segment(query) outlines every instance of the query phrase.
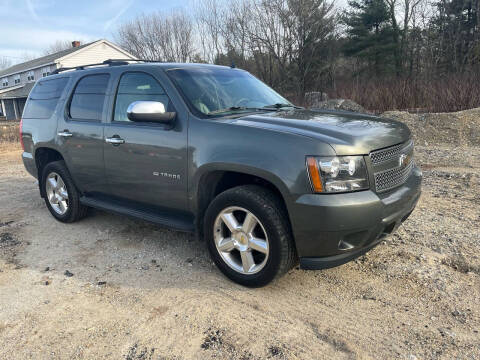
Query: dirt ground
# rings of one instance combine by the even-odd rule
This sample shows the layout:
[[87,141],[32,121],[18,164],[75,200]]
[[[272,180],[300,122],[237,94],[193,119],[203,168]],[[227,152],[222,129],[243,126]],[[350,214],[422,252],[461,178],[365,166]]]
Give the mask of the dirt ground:
[[7,146],[0,147],[0,359],[276,359],[480,359],[480,148],[474,142],[449,140],[458,137],[458,129],[438,137],[424,134],[425,127],[421,122],[416,133],[416,158],[424,172],[423,194],[417,208],[399,231],[365,256],[340,267],[322,271],[305,271],[294,269],[272,285],[259,289],[246,289],[227,280],[213,265],[203,243],[196,241],[193,236],[166,230],[145,222],[97,211],[78,223],[67,225],[55,221],[39,196],[35,180],[26,173],[20,160],[20,151]]

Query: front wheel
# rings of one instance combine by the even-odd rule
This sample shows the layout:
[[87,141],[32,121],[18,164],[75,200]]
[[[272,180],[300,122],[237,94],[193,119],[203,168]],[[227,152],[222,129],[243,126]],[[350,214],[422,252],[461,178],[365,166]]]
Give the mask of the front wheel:
[[223,273],[232,280],[245,286],[254,287],[264,286],[277,277],[282,275],[294,266],[297,258],[287,215],[282,204],[276,195],[267,189],[253,185],[247,185],[230,189],[217,196],[208,207],[205,218],[205,234],[208,247],[212,259]]

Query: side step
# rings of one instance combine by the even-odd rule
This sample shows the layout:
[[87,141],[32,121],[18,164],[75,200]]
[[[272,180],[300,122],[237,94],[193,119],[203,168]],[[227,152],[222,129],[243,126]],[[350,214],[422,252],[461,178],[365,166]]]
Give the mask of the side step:
[[193,219],[187,216],[178,214],[174,214],[166,212],[153,212],[135,209],[119,204],[90,197],[82,196],[79,201],[84,205],[107,211],[137,218],[158,224],[171,229],[187,232],[194,232],[195,230]]

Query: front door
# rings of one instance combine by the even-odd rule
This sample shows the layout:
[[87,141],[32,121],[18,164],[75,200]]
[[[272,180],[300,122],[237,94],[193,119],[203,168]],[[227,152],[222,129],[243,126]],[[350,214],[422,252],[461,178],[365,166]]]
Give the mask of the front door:
[[187,198],[187,146],[186,119],[178,114],[172,125],[132,122],[127,117],[127,108],[132,102],[144,100],[159,101],[163,103],[168,111],[175,111],[172,103],[158,80],[151,75],[143,72],[124,72],[120,78],[115,99],[111,122],[106,124],[104,134],[104,156],[106,177],[110,188],[110,194],[120,199],[150,206],[180,210],[186,210]]

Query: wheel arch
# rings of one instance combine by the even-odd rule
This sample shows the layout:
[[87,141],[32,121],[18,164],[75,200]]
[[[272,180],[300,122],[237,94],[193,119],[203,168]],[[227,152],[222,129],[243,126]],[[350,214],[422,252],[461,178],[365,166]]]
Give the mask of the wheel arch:
[[52,148],[46,147],[40,147],[35,150],[34,157],[37,170],[38,178],[38,184],[41,196],[44,199],[45,195],[42,184],[42,176],[43,170],[47,164],[56,161],[60,161],[65,160],[61,153],[57,150]]
[[268,189],[274,193],[279,199],[287,215],[288,221],[290,224],[290,218],[287,205],[288,189],[282,181],[272,174],[265,174],[266,172],[259,169],[240,169],[229,167],[225,167],[215,166],[203,171],[198,177],[195,188],[194,199],[195,203],[194,207],[197,233],[203,238],[203,221],[206,209],[213,199],[219,194],[229,189],[237,186],[254,184]]

